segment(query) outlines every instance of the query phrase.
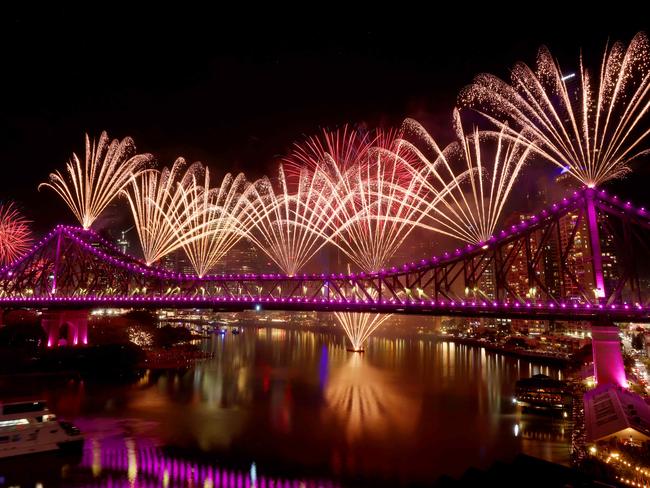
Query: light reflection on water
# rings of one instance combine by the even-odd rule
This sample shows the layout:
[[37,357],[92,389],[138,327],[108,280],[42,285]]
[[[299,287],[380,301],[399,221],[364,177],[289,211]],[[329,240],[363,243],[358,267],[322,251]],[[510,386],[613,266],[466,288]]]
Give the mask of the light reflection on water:
[[325,391],[325,403],[323,414],[334,418],[336,423],[342,426],[347,442],[351,444],[362,439],[374,439],[385,442],[402,437],[406,438],[412,435],[420,415],[421,398],[411,392],[401,390],[396,376],[371,365],[358,354],[352,354],[345,359],[342,366],[332,375]]
[[184,487],[191,486],[209,488],[215,487],[234,488],[328,488],[338,486],[330,481],[310,480],[294,480],[258,475],[256,466],[253,462],[248,470],[243,470],[224,468],[207,463],[175,457],[152,445],[138,445],[134,439],[100,439],[94,438],[89,440],[77,469],[92,474],[92,480],[80,482],[77,486],[90,487],[96,486],[129,487]]
[[149,371],[131,385],[112,385],[83,382],[22,381],[11,386],[0,384],[4,391],[40,393],[60,416],[74,421],[90,436],[80,464],[72,463],[66,470],[68,482],[79,477],[79,486],[118,486],[136,476],[139,486],[184,486],[181,478],[174,478],[174,464],[186,466],[175,471],[191,477],[192,486],[251,486],[250,467],[255,463],[255,476],[261,480],[289,479],[287,486],[327,486],[317,479],[343,480],[343,484],[376,484],[379,479],[389,480],[387,485],[434,481],[443,474],[457,476],[471,466],[484,467],[499,459],[509,459],[521,452],[559,462],[568,462],[571,432],[567,421],[523,415],[511,403],[516,379],[541,372],[557,379],[561,373],[557,368],[538,365],[468,346],[419,338],[403,339],[373,338],[363,354],[348,353],[342,337],[331,334],[249,327],[239,335],[214,336],[201,342],[201,347],[214,356],[187,370]]

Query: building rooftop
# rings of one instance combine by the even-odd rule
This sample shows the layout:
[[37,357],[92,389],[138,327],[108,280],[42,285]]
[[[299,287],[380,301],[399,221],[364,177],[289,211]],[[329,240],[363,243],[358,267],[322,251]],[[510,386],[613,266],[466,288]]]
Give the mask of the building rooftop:
[[603,385],[585,393],[584,398],[586,434],[587,442],[595,442],[617,437],[621,440],[628,439],[639,441],[650,440],[650,407],[641,396],[618,386],[610,385]]

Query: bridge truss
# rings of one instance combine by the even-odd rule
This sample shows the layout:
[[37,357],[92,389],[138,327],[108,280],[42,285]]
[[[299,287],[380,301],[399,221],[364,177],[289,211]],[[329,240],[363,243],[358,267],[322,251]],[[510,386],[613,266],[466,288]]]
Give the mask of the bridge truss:
[[210,308],[217,310],[265,309],[402,313],[438,315],[489,316],[568,320],[592,320],[597,319],[650,321],[650,271],[641,266],[649,254],[650,212],[598,190],[585,189],[501,231],[487,242],[373,273],[287,275],[275,274],[223,274],[200,277],[148,266],[138,259],[121,253],[115,246],[92,231],[68,226],[58,226],[15,263],[0,269],[0,307],[87,308],[91,307]]

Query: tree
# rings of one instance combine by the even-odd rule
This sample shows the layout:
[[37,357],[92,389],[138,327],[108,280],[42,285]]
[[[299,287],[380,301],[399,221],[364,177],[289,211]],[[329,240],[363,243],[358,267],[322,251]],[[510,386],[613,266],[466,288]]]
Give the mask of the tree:
[[643,333],[639,333],[635,335],[634,335],[632,339],[631,344],[633,348],[640,351],[644,349],[645,345],[645,337]]

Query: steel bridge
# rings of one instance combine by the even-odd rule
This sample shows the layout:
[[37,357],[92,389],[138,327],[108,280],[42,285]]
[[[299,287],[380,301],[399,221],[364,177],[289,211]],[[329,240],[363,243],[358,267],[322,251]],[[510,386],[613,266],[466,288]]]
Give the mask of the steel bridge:
[[650,212],[609,195],[602,190],[584,189],[538,213],[530,216],[499,232],[488,241],[430,258],[371,273],[304,274],[293,276],[278,274],[223,274],[200,277],[150,266],[126,254],[91,230],[59,225],[40,241],[20,260],[0,270],[0,308],[22,307],[56,309],[83,309],[99,307],[142,308],[207,308],[220,311],[245,309],[373,312],[454,316],[563,320],[598,320],[650,322],[650,273],[641,265],[649,256],[647,233],[650,228]]

